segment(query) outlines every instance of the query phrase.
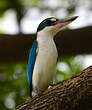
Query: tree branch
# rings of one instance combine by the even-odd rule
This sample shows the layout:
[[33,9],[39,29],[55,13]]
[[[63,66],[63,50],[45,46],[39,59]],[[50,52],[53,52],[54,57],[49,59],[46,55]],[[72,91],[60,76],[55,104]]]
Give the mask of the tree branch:
[[22,105],[16,108],[15,110],[48,110],[46,109],[51,110],[87,110],[92,109],[92,66],[90,66],[90,67],[86,69],[82,72],[65,81],[62,82],[55,85],[51,88],[47,90],[40,96],[36,96],[28,101]]
[[[79,28],[81,29],[69,30],[65,30],[60,32],[56,35],[55,40],[59,54],[59,56],[72,56],[80,54],[85,54],[92,53],[92,26],[88,26],[90,27]],[[33,42],[35,39],[36,35],[35,34],[23,35],[25,34],[11,35],[6,35],[2,34],[4,35],[0,35],[0,62],[6,62],[23,61],[27,60],[28,51],[32,46]]]

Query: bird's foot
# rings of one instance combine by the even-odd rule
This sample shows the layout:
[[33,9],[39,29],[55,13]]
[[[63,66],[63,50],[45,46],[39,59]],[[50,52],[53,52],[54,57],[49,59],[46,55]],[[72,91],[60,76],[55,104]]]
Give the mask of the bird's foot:
[[40,91],[38,92],[38,96],[42,96],[43,93]]
[[55,84],[50,84],[48,88],[52,88],[54,85]]
[[43,94],[42,91],[39,91],[38,88],[35,88],[35,94],[39,96],[41,96]]

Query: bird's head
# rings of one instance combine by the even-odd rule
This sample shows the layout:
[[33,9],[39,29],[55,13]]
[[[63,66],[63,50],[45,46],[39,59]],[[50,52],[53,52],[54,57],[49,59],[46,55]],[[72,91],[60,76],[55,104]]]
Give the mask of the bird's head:
[[37,34],[45,34],[54,36],[54,35],[64,27],[75,20],[78,16],[74,16],[76,17],[72,17],[67,19],[58,19],[54,17],[51,17],[44,20],[40,23],[37,29]]

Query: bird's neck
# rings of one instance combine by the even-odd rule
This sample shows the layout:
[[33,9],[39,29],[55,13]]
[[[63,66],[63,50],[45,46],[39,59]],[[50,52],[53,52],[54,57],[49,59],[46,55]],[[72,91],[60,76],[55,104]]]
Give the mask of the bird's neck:
[[43,46],[44,45],[48,45],[49,43],[53,44],[51,43],[55,41],[53,41],[53,36],[51,34],[42,32],[38,32],[37,35],[37,40],[39,45]]
[[53,34],[48,32],[41,31],[37,33],[37,39],[53,39],[54,38]]

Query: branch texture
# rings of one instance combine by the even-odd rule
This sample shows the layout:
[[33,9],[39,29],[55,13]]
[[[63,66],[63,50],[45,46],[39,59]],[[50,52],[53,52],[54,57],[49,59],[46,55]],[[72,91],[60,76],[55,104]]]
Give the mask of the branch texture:
[[65,81],[59,83],[55,85],[51,88],[47,90],[40,96],[36,96],[28,101],[22,105],[16,108],[15,110],[92,110],[92,66],[89,67],[82,72]]

